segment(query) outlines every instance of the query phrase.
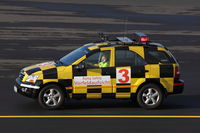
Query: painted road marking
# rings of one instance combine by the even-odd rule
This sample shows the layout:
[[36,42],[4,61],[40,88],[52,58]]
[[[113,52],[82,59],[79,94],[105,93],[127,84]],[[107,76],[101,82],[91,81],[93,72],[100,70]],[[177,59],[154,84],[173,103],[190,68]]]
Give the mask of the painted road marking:
[[1,118],[200,118],[200,116],[190,115],[179,115],[181,116],[177,115],[178,116],[174,115],[3,115],[1,116],[0,117]]

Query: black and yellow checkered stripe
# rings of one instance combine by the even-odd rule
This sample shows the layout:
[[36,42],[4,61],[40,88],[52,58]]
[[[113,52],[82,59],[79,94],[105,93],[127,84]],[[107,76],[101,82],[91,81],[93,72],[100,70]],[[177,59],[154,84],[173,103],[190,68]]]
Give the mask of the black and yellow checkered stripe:
[[99,86],[93,86],[77,87],[73,87],[72,89],[73,83],[73,79],[68,79],[58,78],[59,76],[57,68],[54,68],[42,71],[43,75],[42,84],[48,83],[51,82],[55,82],[60,84],[67,89],[71,96],[73,98],[77,97],[78,99],[81,95],[81,97],[90,98],[109,98],[110,95],[112,99],[113,98],[130,98],[132,93],[135,93],[139,85],[135,85],[135,83],[139,80],[141,80],[141,84],[143,82],[149,82],[153,81],[154,82],[160,83],[167,89],[168,87],[168,91],[171,92],[173,91],[173,86],[174,80],[173,75],[173,66],[171,65],[153,65],[153,69],[157,68],[159,70],[155,70],[155,72],[160,72],[156,75],[153,70],[153,74],[150,74],[151,70],[147,73],[146,74],[145,69],[143,66],[135,68],[135,67],[131,68],[131,84],[116,84],[116,68],[114,67],[98,69],[93,70],[91,69],[80,71],[78,71],[73,67],[72,71],[73,75],[73,77],[78,76],[91,76],[91,71],[99,72],[98,73],[99,76],[110,75],[111,77],[112,86],[105,85]]
[[[73,98],[84,98],[110,98],[108,97],[115,98],[130,98],[132,94],[136,93],[137,90],[140,84],[136,84],[138,80],[140,83],[149,82],[161,83],[162,84],[164,88],[166,88],[168,92],[172,92],[173,91],[174,75],[173,71],[174,71],[173,65],[159,65],[155,66],[154,64],[153,68],[153,70],[156,66],[158,70],[156,70],[157,74],[156,75],[154,71],[149,70],[149,72],[145,72],[145,68],[144,66],[140,66],[131,68],[131,83],[129,84],[116,84],[116,67],[104,68],[98,70],[100,76],[108,75],[112,76],[111,77],[112,86],[95,86],[75,87],[73,88],[71,96]],[[74,73],[73,77],[74,76],[92,76],[89,74],[91,70],[83,70],[85,71]]]
[[[174,73],[176,64],[161,64],[153,62],[153,63],[149,62],[148,65],[140,66],[130,67],[131,71],[131,83],[127,84],[116,84],[116,67],[114,67],[114,62],[111,63],[111,67],[106,68],[92,69],[84,69],[80,71],[75,68],[75,65],[79,63],[89,55],[83,57],[71,66],[58,66],[54,65],[50,66],[41,68],[37,67],[26,71],[26,73],[30,75],[30,74],[40,72],[42,76],[37,80],[44,84],[51,82],[55,82],[60,84],[65,87],[71,98],[131,98],[132,94],[136,93],[137,90],[140,85],[145,82],[155,82],[159,83],[169,92],[173,92],[174,77]],[[91,86],[81,86],[79,87],[73,86],[73,78],[77,76],[104,76],[106,75],[110,75],[112,85],[108,86],[109,85]],[[163,48],[153,47],[149,47],[145,48],[144,46],[118,46],[114,47],[109,47],[105,48],[105,44],[88,44],[88,48],[92,51],[102,51],[106,50],[125,49],[133,51],[137,53],[146,60],[151,61],[151,59],[148,59],[148,56],[145,56],[144,52],[150,50],[154,49],[159,50],[166,50]],[[149,70],[147,71],[144,70]],[[113,58],[114,61],[114,57]]]

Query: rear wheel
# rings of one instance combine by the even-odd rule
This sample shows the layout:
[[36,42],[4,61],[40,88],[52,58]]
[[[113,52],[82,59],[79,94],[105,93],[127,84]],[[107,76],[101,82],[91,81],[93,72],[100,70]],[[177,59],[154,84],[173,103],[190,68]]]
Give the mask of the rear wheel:
[[62,106],[64,102],[65,98],[64,94],[62,90],[59,86],[55,85],[48,85],[46,86],[40,91],[39,95],[38,100],[41,106],[46,109],[56,109]]
[[137,101],[140,106],[147,109],[153,109],[159,107],[162,103],[164,99],[164,94],[160,87],[154,84],[148,84],[144,86],[143,86],[139,91],[137,95]]

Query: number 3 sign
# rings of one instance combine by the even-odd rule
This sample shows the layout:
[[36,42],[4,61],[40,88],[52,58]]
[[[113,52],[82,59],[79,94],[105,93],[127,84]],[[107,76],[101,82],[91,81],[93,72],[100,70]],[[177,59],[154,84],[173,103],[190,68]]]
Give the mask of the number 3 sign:
[[130,83],[131,79],[131,72],[130,68],[119,68],[121,69],[116,69],[116,79],[117,81],[115,82],[120,83]]

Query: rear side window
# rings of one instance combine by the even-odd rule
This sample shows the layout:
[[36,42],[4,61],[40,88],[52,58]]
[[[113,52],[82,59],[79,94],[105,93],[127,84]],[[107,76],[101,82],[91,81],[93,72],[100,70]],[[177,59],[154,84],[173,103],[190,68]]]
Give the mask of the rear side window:
[[168,54],[163,51],[148,51],[149,60],[150,58],[152,62],[153,61],[155,63],[172,63],[172,59],[171,58]]
[[116,59],[115,57],[116,61],[115,59],[116,65],[117,67],[124,66],[133,66],[140,65],[144,65],[146,64],[145,60],[136,53],[128,50],[116,50],[116,57],[115,55]]

